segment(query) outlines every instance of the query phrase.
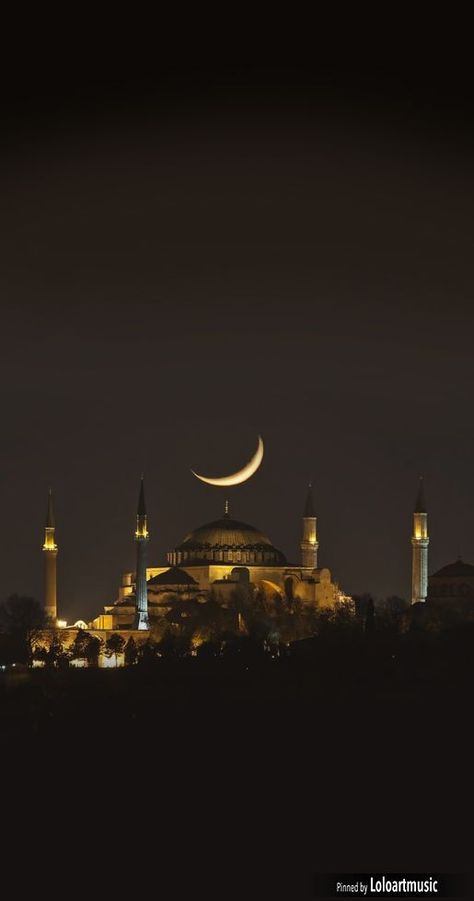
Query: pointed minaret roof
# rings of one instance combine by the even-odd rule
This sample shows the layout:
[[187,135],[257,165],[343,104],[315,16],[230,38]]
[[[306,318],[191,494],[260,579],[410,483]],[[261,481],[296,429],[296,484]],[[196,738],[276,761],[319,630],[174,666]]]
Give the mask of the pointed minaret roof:
[[138,516],[146,516],[146,510],[144,490],[144,476],[142,473],[141,479],[138,504],[137,513]]
[[304,518],[314,518],[315,516],[313,499],[312,488],[312,483],[310,482],[308,486],[307,494],[306,499],[304,511]]
[[419,482],[419,486],[414,513],[427,513],[424,492],[424,483],[423,476],[420,476]]
[[55,522],[53,502],[52,490],[53,489],[49,488],[48,495],[48,502],[47,509],[46,524],[45,524],[47,528],[55,528]]

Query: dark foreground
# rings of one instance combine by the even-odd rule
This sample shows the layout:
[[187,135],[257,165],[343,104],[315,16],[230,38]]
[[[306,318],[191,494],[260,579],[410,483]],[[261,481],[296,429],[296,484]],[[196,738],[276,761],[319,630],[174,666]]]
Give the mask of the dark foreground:
[[[161,660],[157,665],[114,671],[80,670],[4,673],[0,689],[3,747],[28,763],[27,782],[33,781],[36,808],[51,803],[65,817],[66,835],[78,812],[90,823],[81,840],[87,855],[109,848],[111,867],[135,854],[138,829],[148,865],[164,879],[172,876],[173,890],[160,896],[189,898],[198,887],[205,897],[311,898],[312,875],[319,871],[409,871],[466,872],[470,866],[473,755],[472,724],[473,671],[470,645],[458,637],[455,641],[412,643],[401,649],[333,648],[316,657],[311,651],[290,659],[220,660]],[[143,810],[152,827],[141,825]]]

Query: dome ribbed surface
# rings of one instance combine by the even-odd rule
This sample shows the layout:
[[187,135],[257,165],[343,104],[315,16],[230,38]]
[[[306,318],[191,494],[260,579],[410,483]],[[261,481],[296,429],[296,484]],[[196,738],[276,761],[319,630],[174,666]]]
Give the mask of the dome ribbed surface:
[[255,554],[264,555],[263,560],[250,560],[246,562],[263,562],[285,564],[286,560],[282,552],[275,548],[269,538],[260,530],[251,525],[233,519],[227,515],[223,518],[201,526],[189,533],[175,549],[175,553],[186,554],[183,560],[190,562],[213,559],[223,561],[227,558],[228,553],[242,551]]

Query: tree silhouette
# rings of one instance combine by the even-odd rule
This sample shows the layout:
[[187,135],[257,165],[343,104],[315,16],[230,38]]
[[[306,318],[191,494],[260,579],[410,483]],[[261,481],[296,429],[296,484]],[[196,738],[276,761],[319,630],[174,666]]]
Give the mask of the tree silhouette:
[[128,666],[133,665],[137,662],[138,654],[137,647],[133,636],[130,636],[125,646],[124,652],[125,658],[125,664]]
[[38,645],[36,645],[33,652],[32,657],[33,661],[41,661],[45,666],[48,659],[48,651],[46,647]]
[[375,606],[373,595],[367,592],[360,595],[353,595],[352,599],[353,601],[356,616],[360,618],[360,620],[364,622],[369,608]]
[[70,659],[83,659],[87,660],[89,666],[97,666],[102,643],[101,639],[91,635],[89,632],[79,629],[74,640],[69,649],[69,655]]
[[100,653],[103,643],[101,639],[96,636],[91,635],[87,632],[88,639],[85,645],[85,654],[89,667],[97,667]]
[[118,654],[123,653],[125,645],[125,640],[119,632],[113,632],[107,640],[105,644],[105,652],[108,657],[115,656],[115,664],[117,667],[117,662]]
[[156,653],[157,645],[153,640],[148,639],[139,646],[137,650],[137,657],[138,655],[137,664],[148,666],[156,662]]
[[375,625],[375,605],[372,597],[370,597],[366,607],[365,622],[365,630],[366,634],[370,634],[374,631]]
[[68,663],[67,656],[65,655],[63,645],[59,634],[55,631],[52,636],[49,647],[46,654],[45,661],[47,667],[55,667],[64,662],[64,657],[66,657],[66,663]]
[[171,628],[169,628],[164,634],[158,645],[158,652],[160,656],[174,658],[187,656],[190,651],[190,640],[188,636],[179,633]]
[[33,650],[48,622],[44,608],[34,598],[13,594],[0,605],[0,629],[7,636],[8,652],[16,662],[31,663]]

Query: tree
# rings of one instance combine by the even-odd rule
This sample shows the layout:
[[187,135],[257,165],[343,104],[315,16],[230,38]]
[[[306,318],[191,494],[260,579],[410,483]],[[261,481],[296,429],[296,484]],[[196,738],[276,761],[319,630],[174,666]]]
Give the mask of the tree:
[[156,662],[156,651],[157,645],[153,640],[148,639],[140,645],[137,651],[138,658],[137,663],[139,664],[148,666]]
[[370,597],[366,607],[365,624],[365,630],[366,634],[370,634],[374,631],[375,623],[375,607],[373,599]]
[[62,642],[57,632],[54,632],[51,639],[46,655],[45,661],[47,667],[54,667],[59,665],[60,661],[63,662],[64,654],[64,650]]
[[114,632],[107,640],[105,644],[105,653],[107,657],[115,656],[115,664],[117,667],[117,662],[118,654],[123,653],[125,645],[125,640],[119,632]]
[[158,652],[161,657],[173,657],[175,658],[187,656],[190,652],[190,640],[187,635],[180,634],[171,628],[169,628],[165,633],[158,645]]
[[371,593],[366,593],[359,595],[353,595],[352,599],[353,601],[356,616],[363,622],[365,622],[368,610],[372,608],[375,613],[375,601]]
[[392,595],[387,597],[385,603],[390,613],[393,617],[399,616],[405,613],[409,605],[405,599],[400,597],[396,595]]
[[0,630],[4,632],[7,637],[8,651],[14,662],[31,663],[33,650],[47,624],[47,619],[44,608],[34,598],[13,594],[0,605]]
[[264,641],[272,630],[272,618],[274,611],[274,600],[267,596],[263,587],[258,587],[252,590],[253,586],[238,585],[231,593],[229,606],[242,624],[242,630],[257,641]]
[[128,666],[136,664],[138,655],[137,647],[132,635],[130,636],[125,646],[124,652],[125,658],[125,664]]
[[352,635],[360,631],[360,623],[357,618],[353,605],[343,602],[339,602],[331,609],[330,620],[331,627],[339,634],[348,634]]
[[85,645],[85,654],[89,667],[97,667],[100,653],[103,643],[101,639],[96,636],[90,635],[90,633],[85,633],[88,635],[88,639]]
[[46,647],[38,645],[35,646],[32,656],[32,660],[44,662],[42,664],[46,664],[48,657],[48,651]]
[[393,631],[400,633],[403,629],[404,621],[406,617],[409,606],[406,600],[395,595],[386,598],[385,605],[387,616]]
[[[153,645],[157,645],[169,627],[167,620],[163,616],[158,618],[153,617],[151,620],[150,625],[149,639]],[[144,643],[141,643],[138,652],[140,657],[140,648],[142,648]]]
[[78,659],[83,659],[87,660],[89,666],[97,666],[102,643],[101,639],[91,635],[90,633],[82,629],[79,629],[74,640],[69,649],[69,656],[71,660]]
[[221,655],[222,643],[220,640],[210,639],[202,642],[195,648],[196,656],[202,659],[213,658],[219,657]]
[[262,658],[265,653],[265,643],[263,639],[258,639],[254,637],[231,635],[228,640],[223,641],[221,654],[224,658],[236,660],[243,664],[247,664],[252,663]]
[[193,649],[196,649],[206,642],[218,643],[222,632],[234,624],[236,619],[234,611],[222,607],[219,603],[212,599],[204,603],[197,604],[194,613],[193,619],[191,624],[192,628],[191,638]]
[[285,596],[274,597],[274,608],[275,612],[272,618],[268,636],[274,641],[277,633],[281,642],[286,643],[313,636],[318,633],[320,622],[320,610],[311,604],[304,604],[297,595],[289,599]]

